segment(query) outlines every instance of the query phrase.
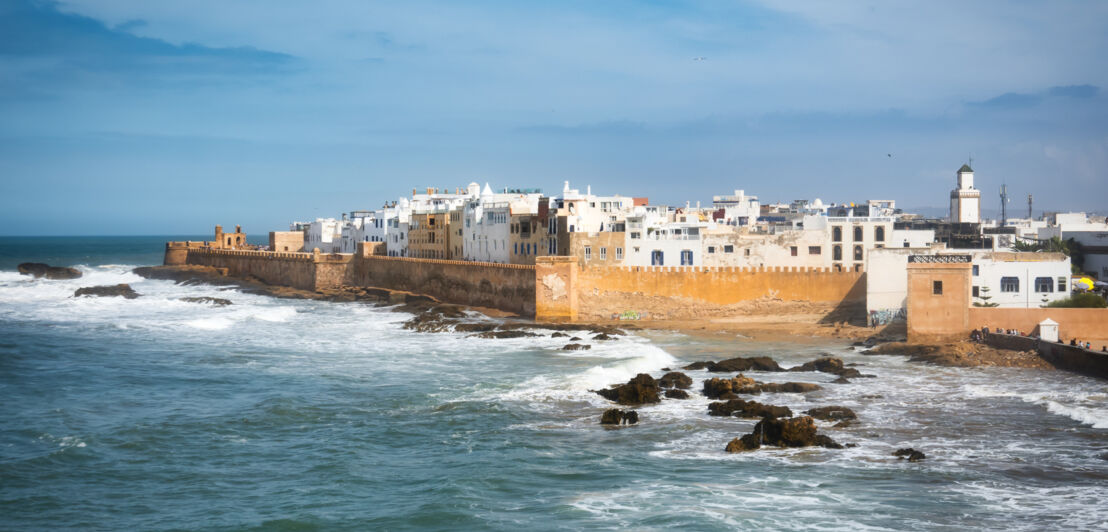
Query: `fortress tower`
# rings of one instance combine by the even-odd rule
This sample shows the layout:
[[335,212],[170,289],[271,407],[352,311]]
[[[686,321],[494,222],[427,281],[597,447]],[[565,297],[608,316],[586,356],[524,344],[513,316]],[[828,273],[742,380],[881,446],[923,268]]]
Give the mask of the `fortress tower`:
[[973,177],[973,170],[968,164],[964,164],[957,172],[957,188],[951,191],[950,198],[950,222],[955,223],[980,223],[980,191],[974,188]]

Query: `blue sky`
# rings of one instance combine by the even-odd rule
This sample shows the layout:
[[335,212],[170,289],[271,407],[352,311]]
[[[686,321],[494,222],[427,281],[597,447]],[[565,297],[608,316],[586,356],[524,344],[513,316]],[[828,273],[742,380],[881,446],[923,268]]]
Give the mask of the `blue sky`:
[[945,207],[956,169],[972,155],[985,209],[998,209],[997,187],[1006,181],[1017,213],[1032,192],[1040,209],[1108,210],[1108,2],[659,2],[407,2],[239,0],[164,2],[131,0],[3,1],[0,11],[0,234],[135,234],[202,233],[218,222],[259,233],[282,228],[289,222],[366,208],[428,186],[453,188],[474,181],[558,192],[564,179],[598,193],[649,196],[654,203],[682,204],[740,188],[766,201],[895,199],[902,207]]

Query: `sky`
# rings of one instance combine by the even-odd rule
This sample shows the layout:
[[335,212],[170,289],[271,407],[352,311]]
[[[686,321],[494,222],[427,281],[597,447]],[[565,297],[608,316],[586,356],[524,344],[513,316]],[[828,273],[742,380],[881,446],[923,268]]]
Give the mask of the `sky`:
[[1013,213],[1026,214],[1026,194],[1035,196],[1035,212],[1060,210],[1108,211],[1108,1],[1025,1],[830,2],[820,1],[514,1],[192,0],[184,3],[137,0],[0,0],[0,235],[198,234],[240,223],[249,234],[285,229],[289,222],[373,208],[427,186],[454,189],[474,181],[497,188],[540,188],[557,195],[565,182],[601,195],[648,196],[653,204],[711,203],[712,196],[742,189],[764,203],[819,198],[826,203],[889,199],[906,208],[946,208],[957,169],[972,158],[985,212],[999,210],[999,186],[1007,183]]

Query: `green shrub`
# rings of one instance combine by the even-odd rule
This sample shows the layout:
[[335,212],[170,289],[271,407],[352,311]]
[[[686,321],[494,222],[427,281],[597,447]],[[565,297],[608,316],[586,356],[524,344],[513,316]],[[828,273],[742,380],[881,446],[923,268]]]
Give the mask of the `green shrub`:
[[1051,302],[1045,306],[1049,308],[1108,308],[1108,302],[1102,297],[1094,293],[1079,293],[1065,299]]

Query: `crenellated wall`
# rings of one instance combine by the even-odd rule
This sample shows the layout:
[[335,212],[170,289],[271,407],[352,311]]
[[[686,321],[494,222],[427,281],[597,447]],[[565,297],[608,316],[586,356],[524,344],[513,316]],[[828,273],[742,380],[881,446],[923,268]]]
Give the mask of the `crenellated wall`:
[[358,286],[369,286],[425,294],[445,302],[495,308],[527,316],[535,316],[535,266],[432,259],[420,259],[367,255],[358,257],[355,263],[351,284]]
[[304,290],[314,290],[339,287],[352,277],[352,255],[324,255],[309,253],[276,252],[206,249],[189,249],[187,257],[187,264],[226,268],[230,276],[256,278],[268,284],[286,286]]

